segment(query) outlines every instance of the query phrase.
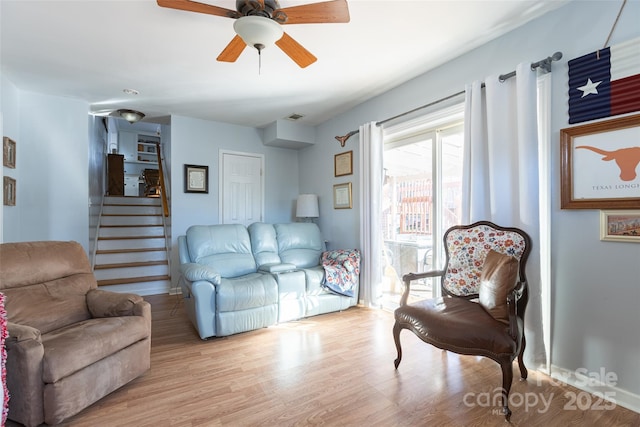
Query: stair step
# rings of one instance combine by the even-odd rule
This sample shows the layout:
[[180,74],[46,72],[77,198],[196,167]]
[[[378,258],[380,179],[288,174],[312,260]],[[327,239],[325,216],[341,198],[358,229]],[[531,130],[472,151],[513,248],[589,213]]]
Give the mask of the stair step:
[[124,205],[128,204],[139,205],[160,205],[161,201],[157,198],[138,197],[128,196],[105,196],[104,199],[103,205],[110,204],[119,204]]
[[101,250],[97,250],[95,256],[95,265],[118,264],[122,263],[137,262],[167,261],[168,254],[164,247],[158,248],[144,248],[130,249],[126,248],[122,249]]
[[116,249],[105,249],[97,250],[95,254],[106,254],[129,253],[141,252],[160,251],[165,251],[165,247],[158,247],[154,248],[138,248]]
[[119,214],[107,213],[103,213],[102,216],[105,217],[148,217],[163,216],[160,214],[156,214],[136,213],[125,213]]
[[130,238],[122,237],[99,237],[97,243],[97,250],[101,251],[106,250],[110,250],[121,251],[130,249],[141,250],[151,248],[165,247],[166,243],[165,236],[150,237],[148,236],[131,236]]
[[116,266],[104,268],[99,268],[99,266],[94,266],[94,275],[98,281],[102,280],[121,279],[126,280],[137,277],[150,277],[170,274],[169,267],[167,262],[163,262],[158,264],[146,264],[136,265],[136,262],[131,266],[124,264],[121,266]]
[[143,236],[152,238],[157,236],[164,237],[164,227],[161,225],[108,225],[106,226],[101,226],[99,230],[99,238],[111,238],[120,237],[125,238],[131,236]]
[[98,240],[125,240],[146,239],[155,239],[162,238],[162,239],[166,236],[162,235],[152,235],[150,236],[100,236],[99,235]]
[[158,227],[158,225],[148,224],[109,224],[105,225],[101,225],[101,228],[109,228],[120,227],[124,228],[137,227]]
[[159,265],[168,265],[168,260],[163,260],[165,261],[159,260],[161,261],[147,261],[133,262],[123,263],[101,264],[97,264],[94,266],[94,270],[99,269],[127,268],[130,267],[141,267]]
[[103,205],[102,210],[102,214],[105,215],[114,214],[119,215],[134,214],[157,215],[162,215],[162,207],[159,205],[136,205],[116,204],[113,205]]
[[118,285],[121,284],[139,283],[162,280],[170,280],[170,275],[160,275],[158,276],[148,276],[125,278],[97,280],[98,286]]
[[151,207],[161,207],[161,205],[159,204],[144,204],[124,203],[104,203],[103,206],[126,207],[130,207],[134,208],[138,207],[142,207],[146,208]]

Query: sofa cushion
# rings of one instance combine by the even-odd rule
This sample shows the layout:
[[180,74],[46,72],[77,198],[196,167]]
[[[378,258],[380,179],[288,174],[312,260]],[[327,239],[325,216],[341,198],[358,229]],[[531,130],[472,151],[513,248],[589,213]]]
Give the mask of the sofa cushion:
[[219,312],[226,312],[237,311],[262,307],[272,304],[276,304],[278,300],[277,282],[272,275],[255,273],[246,275],[242,277],[226,279],[222,279],[220,283],[216,288],[216,296],[217,308]]
[[395,318],[397,322],[406,324],[412,329],[418,331],[421,337],[427,337],[429,342],[439,347],[455,351],[464,354],[477,354],[478,349],[487,349],[498,355],[505,354],[510,355],[514,353],[516,344],[509,334],[509,327],[493,318],[480,304],[466,299],[454,297],[441,297],[441,298],[421,300],[395,309]]
[[317,225],[313,223],[290,223],[286,224],[274,224],[278,243],[278,251],[280,256],[281,262],[294,264],[299,268],[307,268],[316,266],[320,264],[320,259],[323,249],[323,244],[321,234]]
[[518,271],[519,261],[514,257],[491,250],[490,249],[484,262],[480,278],[479,299],[480,305],[492,316],[497,320],[508,325],[509,319],[507,301],[508,294],[514,289],[518,276]]
[[214,269],[223,277],[236,277],[256,272],[256,264],[251,249],[251,241],[246,227],[238,224],[219,224],[208,226],[190,226],[186,233],[188,250],[192,262],[206,265]]
[[91,273],[81,273],[35,285],[26,286],[22,288],[8,289],[4,291],[6,298],[6,308],[9,321],[19,324],[30,326],[39,330],[44,333],[54,330],[91,318],[86,302],[86,295],[95,279]]
[[86,320],[42,335],[42,341],[45,351],[43,370],[43,380],[47,383],[53,383],[102,359],[149,336],[149,329],[146,319],[140,316],[124,316],[120,317],[93,319]]
[[[78,242],[70,241],[39,241],[35,242],[5,243],[0,246],[0,258],[2,265],[0,272],[0,289],[21,288],[25,286],[48,282],[61,278],[82,274],[92,274],[91,266],[83,247]],[[86,288],[84,293],[90,289],[98,287],[96,281],[87,279],[83,284]]]
[[249,225],[248,230],[250,236],[252,249],[256,262],[259,267],[265,264],[276,264],[281,262],[278,252],[278,244],[276,236],[276,231],[273,224],[259,223],[260,222]]

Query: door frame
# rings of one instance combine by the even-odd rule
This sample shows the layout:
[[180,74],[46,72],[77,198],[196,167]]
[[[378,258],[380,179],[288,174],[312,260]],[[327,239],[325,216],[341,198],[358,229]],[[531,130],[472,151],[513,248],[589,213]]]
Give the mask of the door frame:
[[264,211],[265,205],[265,158],[264,154],[221,149],[219,149],[219,180],[218,178],[219,187],[218,191],[219,197],[218,203],[219,211],[218,217],[221,224],[223,223],[224,217],[224,155],[230,155],[259,158],[260,159],[261,177],[261,186],[260,190],[261,194],[260,219],[264,222],[265,215]]

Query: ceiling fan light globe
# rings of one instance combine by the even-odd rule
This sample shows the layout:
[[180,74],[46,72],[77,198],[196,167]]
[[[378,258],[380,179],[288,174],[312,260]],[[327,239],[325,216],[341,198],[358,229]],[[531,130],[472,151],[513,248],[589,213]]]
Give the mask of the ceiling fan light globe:
[[235,21],[233,26],[235,31],[243,40],[248,46],[252,46],[259,50],[274,45],[276,41],[280,40],[284,34],[281,25],[269,18],[258,16],[243,16]]

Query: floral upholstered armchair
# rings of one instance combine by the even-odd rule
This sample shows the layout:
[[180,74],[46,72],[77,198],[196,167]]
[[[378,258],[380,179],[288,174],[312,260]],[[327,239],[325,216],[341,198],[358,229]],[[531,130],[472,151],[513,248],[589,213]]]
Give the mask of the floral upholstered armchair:
[[[524,314],[528,298],[528,291],[525,273],[525,264],[531,248],[531,240],[523,230],[501,227],[485,220],[469,225],[451,227],[444,235],[444,244],[446,260],[444,269],[415,274],[410,273],[403,276],[405,287],[400,306],[395,310],[394,339],[397,350],[397,357],[394,363],[397,370],[402,357],[400,334],[401,329],[409,329],[422,340],[439,348],[460,354],[486,356],[500,364],[502,372],[502,396],[503,412],[508,422],[512,413],[507,404],[513,376],[512,363],[517,356],[522,379],[527,379],[527,370],[522,359],[525,346],[524,325]],[[441,277],[442,297],[408,303],[411,281],[430,277]]]

